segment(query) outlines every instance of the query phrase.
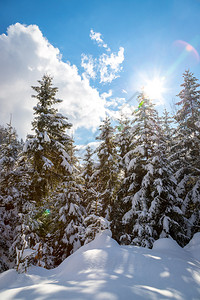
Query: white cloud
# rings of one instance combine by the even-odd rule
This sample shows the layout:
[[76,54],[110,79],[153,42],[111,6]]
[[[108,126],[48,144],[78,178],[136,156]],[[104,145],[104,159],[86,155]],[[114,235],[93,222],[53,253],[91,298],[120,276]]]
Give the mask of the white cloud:
[[[105,100],[105,107],[113,107],[111,108],[121,107],[122,103],[126,102],[125,101],[125,98],[119,97],[112,98],[110,97],[114,94],[113,93],[111,89],[107,92],[105,92],[101,94],[101,98]],[[108,112],[107,109],[106,112]]]
[[100,33],[94,32],[92,28],[90,31],[90,36],[91,40],[92,40],[96,41],[99,47],[103,47],[107,49],[107,51],[110,51],[110,49],[106,43],[105,44],[102,38],[101,39],[102,34]]
[[106,101],[106,107],[111,107],[116,108],[117,106],[117,108],[121,107],[122,103],[126,102],[125,101],[125,98],[119,97],[114,97],[116,98],[112,98],[108,101]]
[[82,54],[81,61],[81,65],[85,70],[86,76],[88,76],[90,78],[95,79],[96,75],[95,67],[96,63],[96,62],[91,55],[88,55]]
[[115,79],[119,77],[119,73],[122,69],[122,64],[124,60],[124,48],[120,46],[118,53],[110,53],[111,50],[110,49],[107,44],[105,44],[101,37],[101,35],[102,34],[94,32],[91,28],[90,35],[91,39],[96,41],[98,45],[99,46],[104,47],[107,51],[108,49],[109,53],[110,54],[106,53],[101,54],[98,58],[93,58],[93,56],[91,55],[82,54],[82,59],[81,66],[84,68],[85,72],[83,73],[88,79],[93,78],[91,79],[96,79],[98,74],[99,76],[99,82],[102,83],[110,83]]
[[[69,117],[69,121],[73,123],[75,128],[83,126],[87,128],[95,128],[99,125],[101,117],[105,116],[105,100],[100,96],[98,91],[90,86],[88,78],[85,76],[82,77],[78,75],[77,67],[68,63],[62,61],[61,55],[59,49],[52,46],[43,35],[38,26],[34,25],[26,26],[18,23],[9,27],[6,34],[0,35],[0,92],[0,114],[1,124],[8,123],[11,112],[13,115],[13,126],[15,126],[20,136],[24,136],[31,131],[31,122],[33,118],[33,112],[32,108],[36,102],[31,96],[34,92],[31,88],[32,85],[38,85],[37,80],[41,79],[44,73],[49,74],[53,76],[53,84],[58,87],[59,91],[57,97],[64,100],[60,107],[62,113]],[[96,76],[91,66],[87,65],[87,69],[91,76]]]
[[97,148],[101,143],[101,141],[93,141],[95,142],[90,142],[86,144],[82,145],[77,145],[76,148],[77,151],[85,151],[88,146],[93,150]]
[[100,82],[106,83],[110,83],[119,76],[118,74],[122,69],[121,65],[124,60],[124,48],[122,47],[119,48],[118,54],[112,53],[110,55],[106,54],[101,55],[99,60],[100,78]]
[[113,94],[111,89],[107,92],[105,92],[101,94],[102,99],[106,100],[106,99],[111,97],[112,95]]
[[133,114],[135,110],[135,107],[132,106],[126,103],[125,103],[117,108],[119,108],[119,109],[115,111],[113,110],[109,110],[108,109],[107,114],[112,118],[110,119],[117,120],[121,118],[121,116],[125,116],[129,118],[130,119],[131,119],[133,118]]
[[123,93],[127,94],[128,92],[124,89],[122,89],[122,93]]

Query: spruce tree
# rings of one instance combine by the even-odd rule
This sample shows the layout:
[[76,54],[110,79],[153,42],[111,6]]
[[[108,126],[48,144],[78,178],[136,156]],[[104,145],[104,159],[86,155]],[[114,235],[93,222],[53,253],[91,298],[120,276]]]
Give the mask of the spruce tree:
[[178,231],[182,232],[181,227],[178,222],[181,218],[180,204],[176,196],[174,189],[175,182],[170,167],[167,162],[163,148],[163,137],[157,112],[152,103],[142,92],[138,98],[139,104],[135,114],[132,126],[132,142],[131,149],[126,156],[126,166],[127,178],[124,179],[129,184],[128,191],[128,195],[124,197],[123,201],[127,208],[126,212],[123,217],[122,221],[124,225],[125,231],[121,238],[121,243],[130,243],[145,247],[152,247],[154,241],[160,237],[171,236],[177,239]]
[[117,147],[119,158],[119,187],[117,191],[117,195],[116,200],[114,203],[112,218],[111,228],[112,232],[112,236],[119,242],[120,237],[124,231],[124,227],[122,223],[122,219],[124,212],[127,208],[126,204],[122,200],[128,195],[129,182],[125,179],[127,179],[127,173],[126,162],[127,154],[131,149],[131,141],[132,137],[131,132],[131,120],[126,117],[123,114],[119,120],[118,119],[117,131],[116,135],[115,140]]
[[68,152],[71,139],[66,133],[66,129],[68,129],[72,126],[64,116],[57,112],[59,111],[52,106],[63,101],[56,98],[56,94],[59,88],[52,87],[52,78],[45,74],[42,79],[38,81],[40,85],[31,87],[37,94],[32,96],[38,100],[37,105],[33,107],[35,116],[32,124],[35,135],[29,135],[26,142],[24,150],[29,158],[33,167],[32,196],[39,205],[43,198],[48,195],[49,190],[56,188],[57,184],[61,181],[66,171],[72,170],[69,162],[70,158]]
[[179,108],[176,113],[175,118],[178,124],[176,131],[176,143],[173,148],[174,158],[174,162],[176,169],[176,177],[178,182],[177,191],[179,195],[184,201],[182,208],[187,224],[187,235],[190,240],[195,232],[199,231],[200,225],[200,167],[199,169],[200,161],[200,125],[199,127],[200,119],[200,85],[192,72],[188,70],[183,75],[184,82],[181,85],[182,89],[178,95],[180,99],[176,104]]
[[82,172],[82,177],[84,181],[83,188],[84,186],[83,201],[85,208],[84,224],[85,228],[84,239],[84,244],[86,244],[94,239],[97,234],[102,231],[109,228],[109,223],[106,219],[101,216],[102,210],[102,204],[100,198],[100,194],[98,191],[97,186],[95,180],[96,179],[94,162],[92,158],[93,153],[90,147],[86,147],[86,153],[84,159],[83,171]]
[[162,116],[161,119],[161,125],[163,133],[163,135],[165,146],[165,152],[168,158],[171,156],[171,149],[174,143],[174,129],[173,124],[174,122],[172,117],[169,112],[168,112],[165,108]]
[[122,219],[122,223],[124,224],[125,232],[120,238],[122,243],[134,243],[143,246],[150,246],[153,239],[153,235],[152,228],[149,228],[148,211],[150,204],[150,200],[148,197],[148,191],[143,183],[143,179],[146,174],[146,165],[148,160],[152,153],[152,144],[154,143],[156,130],[155,120],[157,116],[151,103],[142,92],[138,97],[139,106],[134,113],[134,117],[132,124],[132,141],[129,152],[125,155],[125,171],[127,175],[124,180],[124,183],[127,187],[127,193],[123,199],[124,207],[126,207],[125,213]]
[[114,135],[114,130],[111,124],[111,119],[107,117],[100,126],[100,135],[96,138],[101,141],[101,142],[97,150],[97,154],[99,162],[97,168],[97,170],[95,174],[95,178],[97,186],[96,188],[99,194],[99,200],[102,205],[102,211],[101,216],[105,217],[109,221],[111,221],[111,217],[112,211],[116,198],[116,194],[118,187],[119,183],[118,178],[119,170],[118,161],[118,157]]
[[[39,86],[32,87],[36,94],[32,96],[37,100],[37,104],[33,107],[34,113],[34,119],[32,123],[34,133],[28,136],[23,151],[22,156],[24,156],[24,171],[28,165],[29,172],[28,173],[30,179],[29,190],[26,198],[31,208],[32,213],[35,206],[34,212],[29,220],[25,218],[27,206],[23,204],[21,208],[22,210],[23,220],[21,223],[21,237],[25,234],[25,239],[29,247],[40,242],[42,246],[43,258],[47,267],[53,267],[53,259],[47,260],[48,254],[52,252],[53,238],[53,232],[57,229],[51,226],[54,221],[52,213],[55,205],[55,197],[51,197],[53,192],[66,181],[66,175],[71,174],[73,169],[70,151],[72,147],[73,142],[71,138],[65,131],[73,126],[68,122],[67,118],[60,114],[54,106],[62,101],[56,98],[57,88],[52,86],[52,78],[46,74],[39,82]],[[30,234],[33,240],[29,244]],[[18,236],[18,241],[20,241],[20,232]],[[26,227],[26,233],[23,232]]]
[[[15,168],[15,172],[14,176],[12,180],[16,190],[17,190],[17,195],[15,200],[18,217],[13,232],[14,238],[11,245],[10,250],[10,254],[15,260],[15,266],[18,272],[22,272],[26,270],[30,262],[30,258],[28,255],[26,258],[22,259],[26,250],[26,248],[30,249],[36,246],[36,244],[40,242],[40,238],[37,233],[40,226],[40,222],[37,218],[39,208],[34,200],[31,196],[30,189],[31,191],[32,171],[32,167],[26,156],[22,151],[19,155]],[[35,265],[39,262],[35,261]]]
[[86,153],[84,158],[83,161],[82,173],[81,175],[83,179],[84,183],[83,185],[84,189],[83,197],[84,205],[86,209],[87,212],[89,212],[89,207],[94,196],[95,190],[94,192],[95,184],[93,179],[94,169],[94,162],[92,158],[93,154],[93,153],[90,147],[88,146],[86,149]]
[[[54,250],[53,253],[55,258],[54,260],[56,266],[60,263],[68,256],[73,253],[84,244],[84,236],[85,232],[84,223],[85,209],[83,203],[83,188],[81,179],[78,168],[77,169],[75,165],[70,172],[67,172],[64,180],[57,188],[54,193],[50,196],[55,204],[55,209],[53,221],[56,225],[57,224],[53,234],[54,238],[53,239],[54,244],[53,246]],[[72,154],[71,161],[75,160]]]
[[7,133],[7,131],[5,127],[1,125],[0,126],[0,145],[4,143],[6,139]]
[[1,220],[0,225],[1,239],[0,246],[1,244],[0,251],[1,256],[0,263],[0,269],[3,270],[13,266],[14,259],[9,253],[9,248],[11,247],[14,237],[13,233],[18,219],[18,213],[16,207],[16,200],[18,196],[18,191],[15,186],[14,181],[16,174],[15,165],[20,148],[20,144],[17,139],[17,135],[15,130],[10,123],[4,130],[4,134],[3,136],[2,143],[0,146],[0,218]]

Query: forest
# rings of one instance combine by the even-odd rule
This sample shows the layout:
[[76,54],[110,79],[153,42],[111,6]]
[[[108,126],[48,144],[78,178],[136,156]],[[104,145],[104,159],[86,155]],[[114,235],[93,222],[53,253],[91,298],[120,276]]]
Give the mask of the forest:
[[138,105],[130,118],[122,115],[114,126],[109,115],[104,119],[99,127],[99,134],[97,138],[99,145],[94,151],[88,146],[82,162],[78,157],[74,141],[68,132],[72,125],[69,120],[56,109],[55,105],[62,101],[56,97],[58,90],[53,84],[51,75],[44,75],[37,85],[32,87],[35,104],[32,125],[33,132],[27,136],[25,141],[20,140],[15,129],[10,122],[7,126],[0,126],[0,272],[16,267],[18,272],[24,272],[29,265],[37,265],[49,269],[56,267],[79,248],[93,240],[98,233],[106,229],[111,229],[112,237],[121,245],[135,245],[148,248],[152,248],[154,242],[160,238],[168,237],[174,239],[182,248],[190,241],[195,233],[200,231],[200,86],[198,80],[190,70],[186,70],[183,75],[183,79],[173,115],[166,110],[160,117],[153,103],[142,90],[138,97]]

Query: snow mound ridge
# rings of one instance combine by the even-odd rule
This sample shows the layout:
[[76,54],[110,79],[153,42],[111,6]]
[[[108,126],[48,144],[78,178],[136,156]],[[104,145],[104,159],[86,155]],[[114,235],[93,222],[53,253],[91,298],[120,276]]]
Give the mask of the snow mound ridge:
[[198,233],[195,233],[193,237],[190,241],[185,247],[185,249],[187,249],[195,246],[196,247],[200,247],[200,232],[196,232]]
[[66,259],[55,269],[54,269],[57,274],[61,277],[66,274],[66,270],[72,274],[79,273],[84,270],[98,269],[102,269],[106,266],[107,262],[107,257],[108,253],[119,247],[120,247],[116,241],[111,238],[112,234],[110,230],[105,230],[95,236],[97,237],[94,240],[78,249],[76,252],[71,255]]
[[188,255],[188,253],[180,246],[179,246],[177,242],[171,238],[162,238],[157,240],[156,240],[153,245],[153,250],[160,251],[158,252],[164,253],[173,254],[173,257],[174,256],[185,259]]
[[153,249],[156,250],[168,250],[166,251],[171,250],[176,251],[178,250],[179,252],[182,248],[178,245],[176,241],[170,238],[162,238],[157,240],[156,240],[153,245]]
[[195,233],[193,237],[189,243],[184,247],[185,250],[191,254],[189,255],[191,255],[196,259],[200,261],[200,232],[196,233]]
[[[119,246],[117,242],[113,239],[112,238],[112,232],[108,229],[107,229],[97,234],[97,235],[93,241],[88,244],[91,249],[91,247],[94,248],[109,248],[113,246],[115,246],[114,247],[118,245]],[[86,244],[84,247],[87,246]]]

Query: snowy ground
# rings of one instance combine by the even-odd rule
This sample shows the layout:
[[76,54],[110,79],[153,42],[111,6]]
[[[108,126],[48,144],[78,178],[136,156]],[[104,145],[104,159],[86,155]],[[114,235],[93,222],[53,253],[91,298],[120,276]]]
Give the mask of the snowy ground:
[[19,274],[14,270],[10,270],[0,274],[0,299],[4,300],[11,299],[41,299],[39,300],[49,299],[58,300],[56,299],[97,300],[124,300],[155,299],[200,300],[200,233],[196,234],[191,242],[183,249],[177,245],[175,241],[168,239],[161,239],[156,241],[152,250],[138,247],[128,246],[120,246],[109,236],[109,231],[105,231],[97,237],[94,241],[83,247],[65,260],[60,266],[53,270],[48,270],[38,267],[30,268],[27,274]]

